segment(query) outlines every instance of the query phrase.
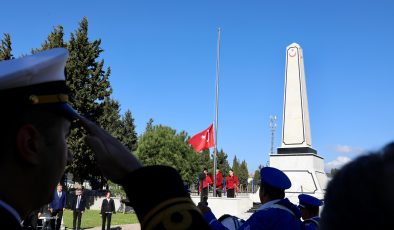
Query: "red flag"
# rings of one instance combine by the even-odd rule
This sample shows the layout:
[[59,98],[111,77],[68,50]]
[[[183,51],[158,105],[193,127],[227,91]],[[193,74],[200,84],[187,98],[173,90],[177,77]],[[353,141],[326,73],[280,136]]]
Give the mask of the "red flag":
[[205,149],[207,149],[214,146],[214,135],[213,124],[211,124],[208,128],[201,132],[195,135],[189,140],[189,144],[191,144],[196,152],[199,152]]

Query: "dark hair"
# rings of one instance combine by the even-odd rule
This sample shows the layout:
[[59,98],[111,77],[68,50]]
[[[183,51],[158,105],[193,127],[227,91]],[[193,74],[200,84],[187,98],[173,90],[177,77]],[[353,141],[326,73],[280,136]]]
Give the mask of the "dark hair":
[[335,229],[394,229],[394,198],[393,194],[394,188],[394,142],[377,152],[372,152],[368,155],[361,156],[340,169],[328,185],[325,196],[325,204],[322,213],[321,226],[320,230]]
[[278,189],[263,183],[261,186],[261,190],[262,188],[265,195],[266,193],[270,198],[272,200],[279,199],[283,199],[285,196],[285,191],[280,189]]
[[300,207],[306,209],[314,216],[318,216],[319,212],[319,208],[318,206],[304,205],[304,207]]

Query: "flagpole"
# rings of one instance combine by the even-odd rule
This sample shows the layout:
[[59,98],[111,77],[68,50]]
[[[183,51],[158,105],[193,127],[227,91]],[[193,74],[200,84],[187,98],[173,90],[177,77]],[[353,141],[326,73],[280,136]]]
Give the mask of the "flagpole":
[[213,196],[216,197],[216,179],[217,159],[217,145],[218,137],[217,139],[218,133],[218,110],[219,90],[219,82],[220,62],[220,34],[221,30],[219,26],[218,30],[218,34],[217,51],[216,71],[216,94],[215,123],[215,143],[213,159],[214,163],[214,172],[213,179],[214,177],[213,184]]

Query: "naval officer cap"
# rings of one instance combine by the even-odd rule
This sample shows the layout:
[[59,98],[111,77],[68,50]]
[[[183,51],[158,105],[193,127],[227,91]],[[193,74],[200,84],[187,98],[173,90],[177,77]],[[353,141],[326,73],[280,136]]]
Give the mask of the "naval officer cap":
[[323,204],[321,200],[317,198],[310,195],[305,194],[301,194],[298,196],[299,200],[299,207],[303,208],[314,207],[318,207],[322,205]]
[[79,118],[79,114],[68,104],[68,88],[66,87],[65,74],[64,74],[68,53],[67,49],[61,48],[55,48],[13,60],[0,61],[0,100],[3,108],[10,109],[18,111],[18,110],[30,107],[38,108],[39,107],[60,112],[69,119],[75,119]]
[[289,178],[281,170],[271,167],[263,167],[260,172],[262,186],[267,185],[274,188],[278,189],[283,190],[287,189],[291,187],[291,182]]

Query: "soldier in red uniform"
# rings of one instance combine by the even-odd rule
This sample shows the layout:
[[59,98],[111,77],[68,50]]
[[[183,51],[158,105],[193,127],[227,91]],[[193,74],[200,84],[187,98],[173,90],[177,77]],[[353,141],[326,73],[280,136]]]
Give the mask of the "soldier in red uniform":
[[223,177],[221,172],[218,167],[216,173],[216,197],[220,197],[222,196],[223,182]]
[[235,176],[232,169],[229,170],[229,174],[226,178],[226,187],[227,197],[230,198],[234,198],[235,196],[235,192],[238,192],[238,180],[237,176]]
[[204,170],[202,174],[201,173],[200,182],[200,187],[201,197],[201,201],[203,201],[205,200],[203,199],[208,197],[208,191],[209,185],[212,185],[213,183],[211,177],[208,176],[208,172],[207,168],[204,168]]

